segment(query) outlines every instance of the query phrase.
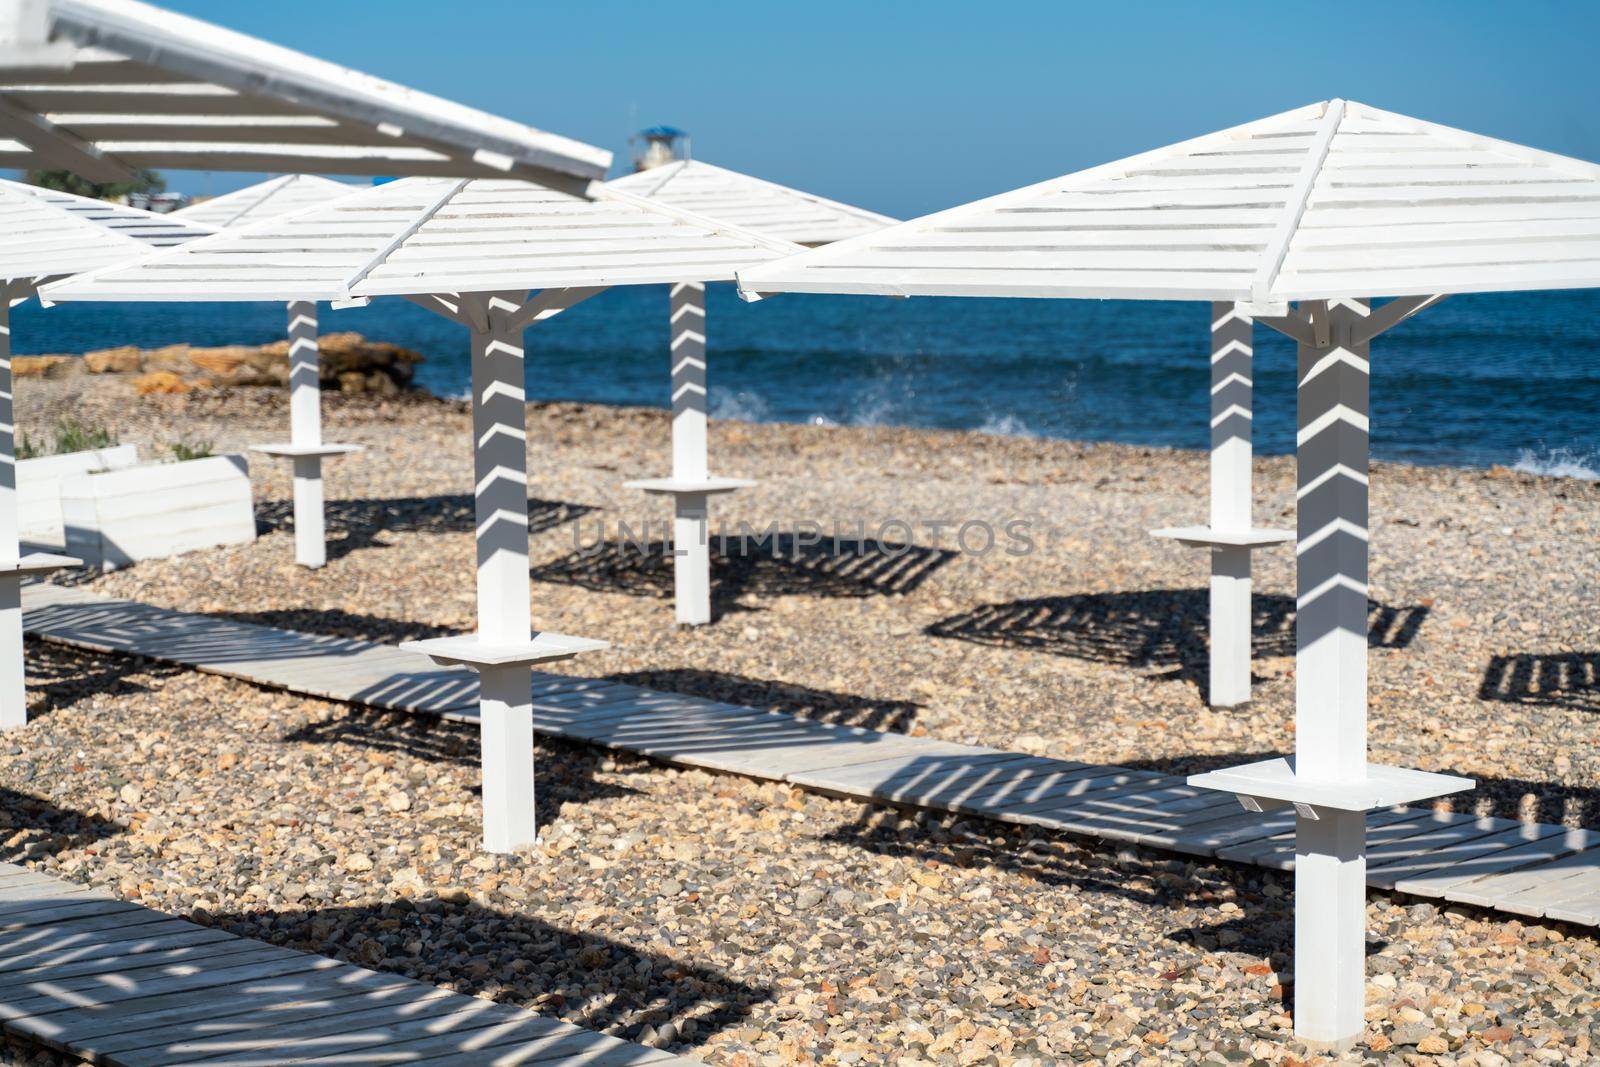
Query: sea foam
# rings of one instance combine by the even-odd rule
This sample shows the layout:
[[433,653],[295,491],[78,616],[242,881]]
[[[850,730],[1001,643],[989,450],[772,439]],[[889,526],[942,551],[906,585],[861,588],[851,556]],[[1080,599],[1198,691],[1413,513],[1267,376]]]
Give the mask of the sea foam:
[[1600,470],[1596,469],[1597,458],[1591,453],[1578,453],[1568,448],[1544,449],[1537,450],[1522,448],[1518,461],[1512,466],[1515,470],[1536,475],[1572,478],[1586,480],[1600,480]]

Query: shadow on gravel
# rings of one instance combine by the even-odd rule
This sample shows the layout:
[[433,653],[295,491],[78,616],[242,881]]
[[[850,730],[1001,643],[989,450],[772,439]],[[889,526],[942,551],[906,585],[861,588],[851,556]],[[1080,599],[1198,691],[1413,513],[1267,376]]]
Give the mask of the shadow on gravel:
[[[1572,826],[1600,830],[1600,789],[1519,778],[1486,776],[1446,767],[1429,769],[1473,778],[1478,786],[1469,792],[1441,797],[1437,803],[1441,810],[1462,814]],[[1119,766],[1175,775],[1189,775],[1250,762],[1286,756],[1284,752],[1230,752],[1222,753],[1186,755],[1159,759],[1119,761]],[[1433,807],[1436,802],[1430,801],[1421,806]]]
[[1244,913],[1231,920],[1211,918],[1169,931],[1167,939],[1212,950],[1220,944],[1231,950],[1285,959],[1292,948],[1292,926],[1286,906],[1265,896],[1262,888],[1271,882],[1286,888],[1288,880],[1275,872],[1174,855],[1038,827],[1017,827],[969,816],[941,816],[922,811],[911,816],[915,825],[907,830],[893,808],[867,807],[855,823],[835,828],[824,839],[882,855],[913,859],[937,867],[986,868],[1029,879],[1046,888],[1114,897],[1143,906],[1181,912],[1210,907],[1223,900],[1236,902]]
[[[720,614],[728,613],[746,594],[758,597],[807,596],[830,598],[855,598],[909,594],[959,553],[951,550],[865,539],[807,538],[787,533],[766,536],[713,537],[710,546],[713,608]],[[532,569],[534,579],[599,591],[667,599],[673,595],[672,546],[670,540],[611,540],[582,545],[570,555]]]
[[182,668],[126,655],[90,652],[29,638],[25,644],[28,705],[28,716],[31,721],[91,696],[119,697],[151,692],[151,687],[138,678],[165,677],[180,673]]
[[[997,647],[1036,650],[1079,659],[1142,668],[1177,668],[1165,676],[1207,686],[1209,590],[1199,589],[1161,589],[1040,598],[985,605],[931,624],[925,634]],[[1295,649],[1295,601],[1287,596],[1257,594],[1253,602],[1253,656],[1260,658],[1293,656]],[[1412,643],[1431,609],[1423,605],[1391,606],[1369,600],[1368,643],[1372,648],[1403,649]]]
[[888,732],[908,733],[922,705],[909,701],[872,698],[720,672],[684,668],[626,672],[609,675],[605,680],[794,715],[816,721]]
[[54,855],[81,848],[124,832],[125,828],[93,814],[58,807],[51,801],[0,786],[0,843],[0,861],[17,862],[43,855]]
[[1517,653],[1493,656],[1487,668],[1478,693],[1479,700],[1549,707],[1586,712],[1600,713],[1600,652],[1573,652],[1569,653]]
[[[380,533],[450,533],[471,532],[475,526],[473,497],[465,493],[416,498],[333,500],[326,503],[327,557],[332,561],[360,549],[388,547],[375,540]],[[529,498],[530,532],[539,534],[595,510],[589,505]],[[259,533],[283,530],[292,530],[292,502],[287,500],[260,501],[255,508]]]
[[659,1043],[694,1046],[749,1017],[750,1006],[772,1000],[772,990],[737,981],[717,971],[641,950],[596,934],[574,931],[525,914],[429,898],[399,899],[386,904],[293,911],[211,915],[208,924],[239,935],[396,973],[432,984],[448,983],[455,991],[524,1007],[590,1029],[637,1041],[647,1025],[660,1035],[669,1026],[674,1036]]
[[[407,713],[351,708],[348,714],[324,723],[311,723],[284,736],[283,741],[291,743],[344,744],[401,755],[431,763],[446,763],[475,768],[480,766],[480,740],[477,726]],[[601,764],[616,758],[613,754],[587,746],[541,736],[536,741],[536,825],[545,827],[559,817],[562,806],[569,803],[582,804],[601,799],[637,795],[637,790],[596,780],[595,773]],[[477,787],[472,788],[473,796],[482,795]]]

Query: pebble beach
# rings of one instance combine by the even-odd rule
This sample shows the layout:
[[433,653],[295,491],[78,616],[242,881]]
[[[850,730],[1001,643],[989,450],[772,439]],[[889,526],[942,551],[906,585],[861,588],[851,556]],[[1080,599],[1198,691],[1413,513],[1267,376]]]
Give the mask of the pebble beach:
[[[245,935],[420,978],[731,1067],[801,1064],[1335,1063],[1294,1043],[1289,1013],[1292,879],[1265,871],[977,820],[879,808],[541,739],[538,752],[542,848],[513,858],[479,852],[474,729],[311,699],[136,659],[28,642],[30,725],[0,746],[0,857]],[[713,525],[728,536],[712,570],[716,622],[693,630],[674,626],[664,505],[621,484],[668,471],[668,418],[662,410],[550,403],[528,408],[535,626],[611,641],[612,648],[553,668],[864,727],[1182,774],[1293,751],[1293,553],[1257,553],[1255,699],[1242,709],[1210,710],[1205,701],[1205,557],[1146,531],[1204,520],[1208,461],[1202,453],[963,432],[713,422],[712,471],[761,482],[713,504]],[[1592,741],[1600,700],[1593,611],[1600,560],[1600,484],[1509,471],[1374,463],[1372,484],[1371,759],[1477,778],[1478,790],[1443,801],[1453,809],[1600,830],[1600,760]],[[325,436],[367,451],[328,463],[329,566],[314,573],[294,566],[287,465],[252,456],[260,539],[71,581],[162,606],[385,642],[469,630],[474,623],[470,419],[464,403],[400,392],[325,396]],[[1600,946],[1593,931],[1377,894],[1368,897],[1368,1031],[1343,1062],[1414,1064],[1593,1063],[1600,1038]],[[181,442],[227,452],[284,436],[288,400],[274,387],[137,395],[124,377],[91,375],[20,383],[18,428],[42,437],[63,417],[109,428],[153,458]],[[1266,456],[1256,464],[1256,523],[1293,527],[1293,460]]]

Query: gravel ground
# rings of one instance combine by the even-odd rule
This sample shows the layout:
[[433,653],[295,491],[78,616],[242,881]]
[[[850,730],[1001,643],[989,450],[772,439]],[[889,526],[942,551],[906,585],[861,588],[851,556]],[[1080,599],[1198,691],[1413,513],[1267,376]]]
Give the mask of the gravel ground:
[[[912,816],[550,744],[540,748],[546,843],[539,855],[504,861],[476,853],[475,737],[467,730],[338,706],[128,660],[29,645],[36,721],[0,759],[9,856],[243,933],[390,968],[727,1064],[1280,1061],[1295,1056],[1280,976],[1289,948],[1288,882],[1278,875],[984,824]],[[764,482],[715,505],[727,527],[912,523],[914,548],[803,549],[798,560],[730,556],[717,564],[719,622],[693,631],[672,626],[669,569],[622,546],[585,547],[666,511],[619,487],[623,479],[665,473],[667,424],[662,412],[541,404],[530,409],[537,623],[616,644],[568,668],[865,725],[1096,760],[1184,771],[1284,751],[1292,745],[1292,571],[1287,551],[1258,556],[1257,700],[1220,714],[1204,706],[1204,559],[1142,533],[1204,516],[1205,457],[1184,452],[903,430],[714,425],[713,470]],[[1592,484],[1511,474],[1379,464],[1373,472],[1372,758],[1479,778],[1458,808],[1600,827],[1589,723],[1600,704],[1592,615],[1600,493]],[[150,563],[93,581],[94,589],[167,605],[384,639],[472,626],[469,429],[463,405],[424,398],[329,398],[328,439],[368,445],[368,454],[328,465],[335,526],[328,568],[313,575],[293,567],[285,468],[254,461],[261,514],[276,527],[254,545]],[[1523,924],[1464,909],[1373,899],[1366,1058],[1395,1063],[1590,1062],[1600,963],[1593,932]],[[231,448],[281,436],[287,412],[276,391],[135,400],[112,378],[23,386],[21,425],[38,433],[67,411],[155,449],[181,437]],[[1290,522],[1293,466],[1277,458],[1258,465],[1258,522]],[[956,527],[972,519],[1000,532],[996,550],[959,552]],[[1011,555],[1006,524],[1019,519],[1034,550]]]

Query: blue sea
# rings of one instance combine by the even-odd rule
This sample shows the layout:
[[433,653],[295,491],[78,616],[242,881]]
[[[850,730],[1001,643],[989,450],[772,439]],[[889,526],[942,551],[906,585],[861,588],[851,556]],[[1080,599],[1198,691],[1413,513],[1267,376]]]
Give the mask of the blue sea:
[[[713,416],[763,421],[978,429],[994,433],[1198,448],[1207,446],[1208,305],[1183,303],[779,296],[749,306],[723,284],[709,289],[708,327]],[[1371,441],[1375,457],[1430,464],[1505,465],[1547,473],[1600,478],[1600,291],[1456,296],[1380,338],[1373,346]],[[530,398],[630,405],[667,405],[667,295],[663,286],[614,289],[528,331],[528,389]],[[71,304],[43,310],[31,302],[12,315],[17,353],[75,352],[119,345],[262,343],[282,337],[285,311],[275,304]],[[365,308],[322,312],[323,330],[353,330],[423,352],[418,383],[441,396],[463,396],[469,379],[465,330],[405,301],[390,300]],[[1256,447],[1271,454],[1293,450],[1293,345],[1269,330],[1257,328]]]

